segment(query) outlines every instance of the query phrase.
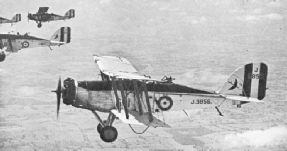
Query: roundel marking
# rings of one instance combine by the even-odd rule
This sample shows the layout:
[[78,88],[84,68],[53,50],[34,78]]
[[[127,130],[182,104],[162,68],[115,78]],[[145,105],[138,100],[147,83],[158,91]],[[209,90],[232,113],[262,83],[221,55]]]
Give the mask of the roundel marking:
[[25,40],[22,44],[23,48],[25,48],[29,47],[29,43],[26,41]]

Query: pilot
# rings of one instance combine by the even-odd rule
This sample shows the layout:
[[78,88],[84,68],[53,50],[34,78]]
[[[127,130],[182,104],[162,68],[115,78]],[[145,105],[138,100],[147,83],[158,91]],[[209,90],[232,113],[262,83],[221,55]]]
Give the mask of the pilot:
[[171,77],[164,76],[162,79],[162,81],[168,83],[172,83],[172,82],[174,79],[170,76]]

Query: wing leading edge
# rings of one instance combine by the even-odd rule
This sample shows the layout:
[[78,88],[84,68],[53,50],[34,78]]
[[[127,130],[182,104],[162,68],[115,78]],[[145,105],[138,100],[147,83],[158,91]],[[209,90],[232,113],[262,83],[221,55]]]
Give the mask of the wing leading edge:
[[132,65],[127,59],[121,57],[107,56],[98,56],[94,55],[94,59],[102,73],[103,73],[109,76],[117,78],[126,79],[145,80],[150,80],[154,81],[156,79],[151,79],[150,77],[140,74]]
[[50,7],[39,7],[39,9],[37,13],[39,14],[43,14],[47,12],[49,8]]

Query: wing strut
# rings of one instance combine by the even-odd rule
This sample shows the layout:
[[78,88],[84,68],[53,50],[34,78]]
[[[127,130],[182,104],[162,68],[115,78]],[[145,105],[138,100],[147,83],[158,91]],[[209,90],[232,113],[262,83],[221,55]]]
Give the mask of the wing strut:
[[117,85],[115,79],[115,77],[111,77],[112,79],[112,85],[116,100],[116,106],[119,113],[121,112],[121,108],[119,98],[117,91]]
[[139,96],[139,92],[138,85],[136,80],[133,80],[134,90],[134,91],[136,98],[134,99],[137,99],[139,110],[139,114],[142,115],[143,115],[143,111],[141,101]]
[[127,105],[127,100],[126,96],[124,92],[123,83],[122,79],[119,78],[118,80],[119,88],[120,92],[121,90],[122,102],[126,116],[126,119],[129,119],[129,115]]
[[152,122],[153,121],[152,110],[151,112],[151,107],[148,94],[146,83],[144,80],[142,83],[142,85],[144,92],[145,96],[148,109],[149,118],[149,122]]

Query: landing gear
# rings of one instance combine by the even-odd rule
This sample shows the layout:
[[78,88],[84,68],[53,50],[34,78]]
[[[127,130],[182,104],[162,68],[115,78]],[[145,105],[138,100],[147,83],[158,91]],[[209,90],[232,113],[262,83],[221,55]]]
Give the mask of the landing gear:
[[111,126],[105,126],[105,128],[104,126],[100,132],[100,137],[103,141],[108,142],[112,142],[116,140],[118,135],[118,133],[116,129],[117,128],[115,128]]
[[[100,134],[100,133],[103,128],[103,126],[99,123],[97,126],[97,130],[99,134]],[[105,120],[103,122],[106,126],[107,121]]]
[[37,27],[40,28],[42,27],[42,24],[40,23],[38,23]]
[[112,142],[116,140],[118,135],[117,129],[114,127],[112,125],[116,117],[111,113],[109,113],[108,119],[103,121],[101,119],[95,111],[92,111],[93,113],[100,123],[97,126],[97,130],[100,135],[100,138],[105,142]]

